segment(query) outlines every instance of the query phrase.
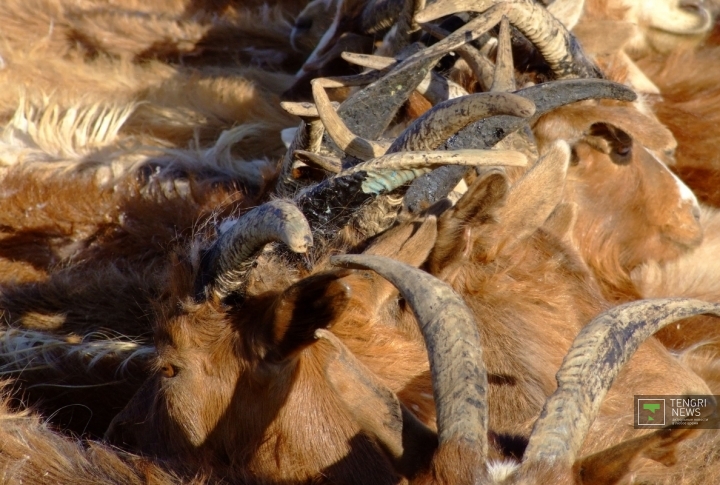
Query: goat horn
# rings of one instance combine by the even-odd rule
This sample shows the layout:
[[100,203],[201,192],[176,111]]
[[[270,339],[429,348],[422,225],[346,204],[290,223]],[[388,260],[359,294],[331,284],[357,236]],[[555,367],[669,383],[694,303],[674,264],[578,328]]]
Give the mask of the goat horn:
[[[467,95],[467,91],[461,86],[454,82],[432,71],[418,84],[416,91],[426,97],[433,105],[443,101]],[[349,53],[343,53],[343,58],[349,62],[365,67],[373,69],[385,69],[399,62],[393,58],[372,55]]]
[[377,195],[391,191],[440,165],[457,164],[464,166],[471,165],[501,165],[522,166],[527,164],[527,158],[522,154],[513,151],[487,150],[460,150],[462,151],[420,152],[400,152],[393,154],[388,154],[352,168],[335,177],[326,180],[302,193],[297,200],[297,205],[306,216],[315,233],[323,232],[332,235],[338,227],[342,227],[362,204]]
[[477,123],[470,124],[445,144],[445,149],[486,148],[493,146],[510,133],[515,131],[526,122],[533,123],[541,116],[559,107],[576,102],[591,99],[612,99],[624,101],[635,101],[637,97],[636,93],[629,87],[612,81],[593,79],[572,79],[539,84],[519,90],[514,93],[532,101],[536,107],[534,116],[528,121],[520,118],[496,117]]
[[302,119],[301,123],[297,130],[293,139],[284,156],[275,190],[280,196],[289,197],[298,190],[298,184],[292,175],[292,169],[295,158],[296,151],[301,150],[305,150],[311,152],[317,152],[320,148],[324,132],[324,128],[316,107],[313,103],[301,102],[303,103],[286,102],[282,102],[281,107],[291,114],[298,116]]
[[488,418],[486,406],[488,384],[477,327],[472,314],[460,297],[445,283],[423,271],[392,259],[380,256],[360,255],[344,255],[331,257],[331,263],[338,266],[360,269],[371,269],[396,286],[415,314],[427,346],[433,380],[433,388],[437,412],[438,439],[441,445],[452,440],[462,441],[480,451],[482,459],[487,456],[488,445],[487,440]]
[[367,179],[361,184],[362,192],[376,194],[390,192],[439,166],[449,165],[472,166],[490,165],[517,166],[526,166],[528,161],[526,156],[518,152],[507,150],[462,150],[458,151],[435,151],[401,152],[385,155],[376,159],[357,165],[342,175],[358,172],[367,172]]
[[[483,92],[489,91],[492,84],[494,73],[494,67],[490,60],[474,47],[470,43],[457,47],[456,51],[460,56],[468,65],[477,79]],[[450,35],[450,32],[441,27],[434,24],[423,24],[422,28],[429,33],[438,39],[442,39]]]
[[498,92],[511,92],[516,90],[514,74],[514,65],[512,51],[509,22],[506,16],[503,16],[500,25],[496,60],[493,83],[492,82],[491,91]]
[[254,260],[253,256],[257,254],[270,242],[281,241],[294,253],[304,253],[313,245],[313,239],[309,225],[302,213],[292,203],[282,200],[276,200],[264,204],[251,210],[240,218],[229,228],[223,232],[215,243],[203,257],[196,287],[196,296],[208,296],[206,291],[211,290],[216,297],[221,299],[233,293],[242,295],[246,284],[246,275],[252,267]]
[[484,118],[500,115],[508,115],[525,118],[532,116],[535,112],[535,107],[531,100],[509,93],[477,93],[458,98],[449,100],[435,106],[414,121],[392,144],[388,149],[388,153],[403,151],[431,150],[436,148],[444,142],[451,136],[470,124]]
[[562,462],[572,465],[589,428],[596,416],[604,397],[620,370],[641,344],[650,336],[665,326],[678,320],[701,314],[720,316],[720,305],[691,299],[658,299],[634,302],[618,306],[598,316],[577,335],[556,376],[558,387],[554,394],[547,400],[542,412],[535,425],[524,455],[523,464],[542,462]]
[[341,170],[341,161],[338,159],[317,154],[311,151],[299,150],[295,150],[294,153],[295,157],[303,160],[316,167],[331,173],[338,174]]
[[403,0],[402,10],[395,23],[385,36],[378,50],[384,54],[393,56],[399,54],[404,47],[410,44],[410,39],[412,34],[420,29],[414,18],[417,13],[425,8],[425,0]]
[[365,160],[384,154],[388,147],[383,144],[355,135],[347,126],[343,120],[332,107],[329,99],[325,91],[325,87],[338,87],[345,86],[326,78],[317,78],[311,82],[313,95],[319,113],[326,130],[333,140],[343,151],[352,156]]
[[[409,96],[428,75],[441,56],[429,56],[421,60],[403,61],[393,68],[388,74],[361,90],[355,93],[342,103],[336,114],[337,118],[342,120],[342,126],[347,128],[347,132],[342,130],[334,131],[325,123],[327,131],[338,146],[351,156],[365,160],[384,154],[374,149],[371,155],[364,147],[354,153],[356,144],[364,145],[360,140],[374,140],[381,136],[399,109],[406,101]],[[313,82],[313,93],[322,89]],[[332,129],[336,130],[334,123]],[[388,148],[382,144],[383,149]],[[345,149],[349,146],[350,150]]]
[[[453,49],[472,40],[489,29],[488,24],[494,25],[500,21],[500,16],[506,15],[512,24],[519,30],[538,48],[558,79],[571,78],[603,78],[602,74],[598,67],[585,55],[577,41],[559,21],[543,7],[532,0],[513,0],[500,4],[495,4],[490,0],[468,0],[464,1],[437,2],[429,6],[416,16],[416,21],[424,23],[446,15],[462,11],[482,12],[484,15],[475,19],[433,47],[439,49]],[[447,45],[439,47],[442,43]]]
[[[522,127],[524,123],[531,123],[544,114],[564,105],[589,99],[614,99],[626,101],[633,101],[638,97],[631,88],[615,82],[595,79],[574,79],[543,83],[519,90],[514,93],[533,101],[536,107],[534,116],[529,120],[511,116],[498,116],[471,123],[449,139],[444,145],[443,149],[454,150],[474,148],[490,148],[507,136]],[[468,168],[451,166],[440,168],[415,180],[405,195],[404,201],[405,207],[413,213],[444,198],[463,177]]]

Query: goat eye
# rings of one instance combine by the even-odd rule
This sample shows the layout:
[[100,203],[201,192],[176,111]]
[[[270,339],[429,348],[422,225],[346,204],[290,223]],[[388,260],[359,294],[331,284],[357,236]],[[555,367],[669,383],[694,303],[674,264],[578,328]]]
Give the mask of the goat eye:
[[177,371],[176,367],[170,364],[164,364],[160,369],[160,373],[162,377],[166,378],[170,378],[174,377],[177,373]]
[[612,152],[611,150],[610,156],[613,162],[618,165],[626,165],[631,162],[632,152],[632,144],[618,143],[614,145]]
[[624,156],[628,156],[631,152],[631,146],[619,146],[621,147],[617,147],[615,151],[617,155]]

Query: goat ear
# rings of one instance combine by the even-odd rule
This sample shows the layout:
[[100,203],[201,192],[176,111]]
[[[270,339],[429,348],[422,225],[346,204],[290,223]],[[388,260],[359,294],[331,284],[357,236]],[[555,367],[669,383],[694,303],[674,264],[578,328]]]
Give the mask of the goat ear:
[[648,458],[668,466],[674,465],[677,460],[675,452],[678,445],[683,441],[690,438],[700,432],[696,429],[660,429],[651,433],[625,441],[612,447],[579,459],[573,466],[579,484],[598,484],[609,485],[624,482],[624,478],[635,472],[640,465],[640,458]]
[[576,203],[572,202],[564,202],[559,204],[544,223],[543,228],[544,229],[558,238],[558,239],[567,241],[572,238],[572,234],[577,218],[578,207]]
[[642,113],[633,106],[588,106],[585,110],[580,112],[584,119],[591,120],[590,125],[598,123],[605,123],[625,132],[641,145],[648,149],[665,153],[673,151],[677,146],[677,142],[672,132],[655,118]]
[[364,254],[376,255],[389,257],[418,268],[427,258],[435,243],[437,236],[437,220],[435,216],[427,216],[421,220],[417,220],[397,226],[385,232],[375,239],[369,247],[365,250]]
[[316,333],[316,338],[321,339],[332,348],[325,362],[325,374],[328,382],[341,402],[364,433],[375,441],[385,451],[399,473],[406,476],[416,473],[415,464],[429,462],[438,444],[437,435],[423,424],[401,404],[397,396],[381,382],[379,378],[357,359],[337,337],[329,331],[320,328]]
[[[437,235],[437,220],[435,216],[428,216],[424,219],[402,224],[387,231],[377,238],[363,253],[389,257],[417,268],[425,262],[436,241]],[[377,283],[374,288],[374,297],[378,307],[382,306],[392,297],[398,293],[395,287],[383,278],[373,275]]]
[[508,189],[508,184],[504,175],[499,170],[491,170],[476,179],[454,206],[443,213],[439,220],[437,241],[429,260],[430,272],[437,275],[469,257],[471,248],[477,235],[477,227],[486,224],[494,219],[493,215],[505,199]]
[[308,346],[315,340],[314,333],[316,329],[329,327],[336,318],[343,312],[351,297],[351,290],[348,284],[342,278],[348,274],[344,271],[317,274],[304,279],[296,283],[284,291],[275,301],[271,308],[272,334],[273,351],[278,359],[282,359]]
[[570,158],[570,150],[568,144],[563,141],[556,141],[550,148],[535,164],[528,172],[512,186],[505,205],[498,213],[504,237],[496,242],[498,248],[508,249],[516,243],[525,239],[541,227],[560,202],[563,195],[565,180]]

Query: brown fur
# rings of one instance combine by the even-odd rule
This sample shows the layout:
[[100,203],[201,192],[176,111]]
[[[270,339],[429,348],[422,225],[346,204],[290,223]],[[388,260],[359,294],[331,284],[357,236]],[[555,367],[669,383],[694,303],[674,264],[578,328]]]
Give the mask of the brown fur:
[[[32,49],[44,51],[48,56],[91,60],[100,57],[109,57],[139,62],[154,59],[195,64],[219,63],[255,64],[295,70],[300,65],[289,44],[290,16],[299,7],[288,2],[283,5],[254,5],[247,2],[224,2],[225,6],[202,1],[182,2],[174,1],[141,5],[137,2],[114,2],[111,6],[104,2],[67,2],[60,0],[34,0],[26,3],[9,0],[0,9],[0,18],[8,27],[3,33],[7,46],[18,47],[28,43]],[[234,49],[226,49],[229,41]]]
[[[190,240],[195,234],[214,231],[213,218],[256,204],[265,191],[262,173],[266,166],[246,163],[260,177],[237,178],[210,165],[202,166],[202,160],[189,161],[156,159],[151,163],[143,164],[135,171],[104,183],[97,178],[104,171],[91,168],[60,170],[51,165],[25,164],[6,169],[2,187],[7,195],[0,204],[3,214],[0,248],[1,275],[0,300],[3,327],[39,330],[53,336],[79,335],[82,339],[89,333],[121,334],[147,342],[152,331],[153,303],[167,297],[163,274],[174,246]],[[87,433],[100,437],[115,413],[122,409],[147,374],[141,367],[122,377],[110,362],[100,378],[88,372],[77,372],[73,360],[60,354],[55,364],[37,372],[32,368],[16,368],[11,375],[18,378],[17,391],[55,422],[78,434]],[[13,362],[13,354],[0,356],[0,360]],[[96,385],[106,382],[105,392],[97,392]]]
[[[720,213],[713,208],[703,207],[701,222],[705,233],[703,243],[693,251],[675,260],[663,263],[649,262],[638,268],[633,272],[632,276],[642,296],[646,298],[673,296],[699,298],[707,301],[720,302],[720,282],[716,260],[720,242]],[[677,323],[660,331],[657,336],[665,345],[674,350],[698,351],[702,353],[714,353],[720,350],[720,336],[716,320],[707,316],[697,316]],[[713,368],[715,364],[710,364],[709,370]]]
[[678,142],[675,171],[696,193],[702,203],[720,207],[720,199],[717,188],[720,175],[720,156],[714,142],[720,117],[717,110],[720,105],[720,91],[716,81],[720,71],[717,64],[717,57],[720,53],[720,48],[714,46],[692,51],[678,51],[665,58],[644,58],[639,63],[661,90],[662,97],[652,103],[653,109],[660,120],[673,132]]

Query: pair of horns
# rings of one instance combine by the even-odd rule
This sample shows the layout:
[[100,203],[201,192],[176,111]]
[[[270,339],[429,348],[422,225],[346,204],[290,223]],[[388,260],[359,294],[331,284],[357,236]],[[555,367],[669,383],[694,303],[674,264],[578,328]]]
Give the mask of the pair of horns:
[[[557,373],[558,389],[547,401],[533,429],[519,472],[541,462],[571,467],[598,412],[605,395],[619,372],[646,339],[664,327],[678,320],[701,314],[720,316],[720,305],[691,299],[658,299],[633,302],[616,307],[598,316],[578,334]],[[433,389],[437,410],[438,435],[440,444],[458,440],[481,452],[482,460],[486,459],[488,450],[487,379],[477,327],[472,314],[460,297],[445,283],[425,272],[389,258],[364,255],[345,255],[331,258],[333,264],[349,268],[373,270],[396,286],[415,314],[427,346],[433,380]]]

